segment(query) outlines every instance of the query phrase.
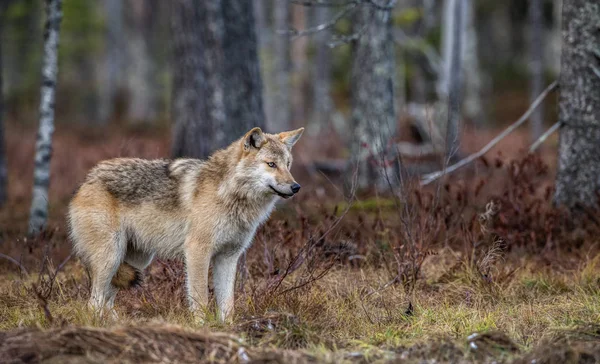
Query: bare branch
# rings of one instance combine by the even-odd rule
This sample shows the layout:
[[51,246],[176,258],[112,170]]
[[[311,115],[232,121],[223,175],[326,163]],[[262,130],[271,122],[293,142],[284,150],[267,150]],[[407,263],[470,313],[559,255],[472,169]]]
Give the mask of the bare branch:
[[559,128],[562,124],[561,121],[557,122],[538,138],[532,145],[529,150],[529,153],[533,153],[540,145],[544,143],[547,138]]
[[357,1],[337,1],[339,2],[334,1],[312,0],[288,0],[293,4],[299,5],[307,7],[329,7],[346,6],[350,4],[357,4]]
[[358,3],[354,2],[346,6],[329,20],[329,21],[311,28],[309,28],[302,30],[293,29],[287,30],[278,30],[277,34],[283,35],[290,34],[293,36],[293,39],[300,37],[309,35],[328,29],[332,28],[338,21],[347,15],[357,7]]
[[421,183],[422,186],[427,185],[445,175],[454,172],[484,155],[490,150],[499,142],[508,135],[510,134],[525,122],[533,112],[552,91],[556,89],[558,85],[557,81],[554,81],[546,88],[530,106],[528,110],[515,122],[477,152],[442,170],[422,176]]
[[18,266],[22,273],[23,273],[26,275],[28,275],[28,271],[26,269],[20,262],[13,258],[7,255],[0,253],[0,258],[3,258],[14,264]]
[[593,65],[590,65],[590,67],[594,74],[599,78],[600,78],[600,68],[597,67]]
[[291,3],[307,7],[333,7],[349,5],[353,4],[356,5],[368,5],[377,9],[386,11],[393,10],[396,4],[396,0],[390,1],[389,5],[382,5],[378,3],[374,0],[365,0],[343,1],[338,1],[308,0],[289,0]]

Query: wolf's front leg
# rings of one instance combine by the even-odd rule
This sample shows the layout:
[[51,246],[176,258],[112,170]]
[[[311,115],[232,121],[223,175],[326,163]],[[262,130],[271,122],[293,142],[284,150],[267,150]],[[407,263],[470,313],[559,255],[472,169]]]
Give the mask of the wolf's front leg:
[[213,264],[213,276],[215,296],[218,308],[218,317],[223,322],[225,321],[233,315],[234,307],[234,291],[236,275],[237,264],[240,253],[235,253],[233,254],[218,254],[214,257]]
[[185,247],[185,258],[187,278],[187,290],[190,309],[199,320],[200,322],[204,322],[205,314],[208,303],[208,275],[211,253],[210,244],[201,241],[192,236],[186,240]]

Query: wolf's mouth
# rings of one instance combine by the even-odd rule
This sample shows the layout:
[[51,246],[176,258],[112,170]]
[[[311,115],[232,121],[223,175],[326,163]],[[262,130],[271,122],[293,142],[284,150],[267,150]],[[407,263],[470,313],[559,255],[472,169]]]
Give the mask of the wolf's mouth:
[[269,186],[276,194],[285,199],[289,198],[293,196],[293,194],[284,194],[280,192],[272,186],[270,184]]

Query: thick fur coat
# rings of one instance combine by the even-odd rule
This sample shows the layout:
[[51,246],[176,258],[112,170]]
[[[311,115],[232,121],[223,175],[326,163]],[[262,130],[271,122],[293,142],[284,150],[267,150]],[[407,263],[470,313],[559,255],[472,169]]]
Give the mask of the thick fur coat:
[[155,257],[183,259],[186,265],[187,275],[187,290],[190,307],[201,319],[208,301],[208,279],[209,265],[212,261],[215,296],[220,319],[225,320],[233,313],[235,276],[238,258],[250,245],[257,229],[269,216],[278,197],[288,198],[299,192],[300,186],[289,173],[292,162],[291,149],[303,133],[303,129],[272,135],[263,133],[260,128],[255,128],[225,149],[216,152],[206,161],[194,159],[156,160],[122,158],[103,161],[92,169],[70,203],[68,219],[74,250],[90,271],[92,279],[91,306],[96,310],[112,309],[117,289],[129,287],[140,282],[140,274]]

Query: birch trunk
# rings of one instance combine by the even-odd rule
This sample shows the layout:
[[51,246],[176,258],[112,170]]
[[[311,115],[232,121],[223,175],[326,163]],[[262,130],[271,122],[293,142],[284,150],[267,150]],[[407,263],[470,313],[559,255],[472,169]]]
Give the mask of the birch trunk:
[[37,235],[45,226],[48,215],[48,192],[50,181],[50,165],[52,150],[52,137],[54,129],[54,117],[55,95],[58,67],[58,50],[60,27],[62,16],[62,0],[46,0],[46,13],[47,17],[44,36],[44,49],[42,69],[42,79],[40,109],[40,121],[36,144],[33,190],[29,224],[29,235]]
[[560,136],[558,156],[558,170],[556,182],[555,202],[574,208],[585,206],[598,206],[600,187],[600,42],[600,4],[595,0],[563,0],[562,36],[563,40],[561,67],[559,107],[559,120],[563,125],[560,130]]
[[448,2],[452,5],[448,10],[451,15],[449,21],[450,24],[449,31],[451,31],[451,45],[450,49],[446,51],[447,57],[445,63],[446,75],[447,83],[442,86],[447,90],[448,110],[448,121],[446,131],[446,155],[448,160],[454,157],[458,152],[460,141],[460,125],[462,90],[463,77],[462,76],[462,57],[463,53],[462,48],[464,36],[463,23],[465,0],[452,0]]

